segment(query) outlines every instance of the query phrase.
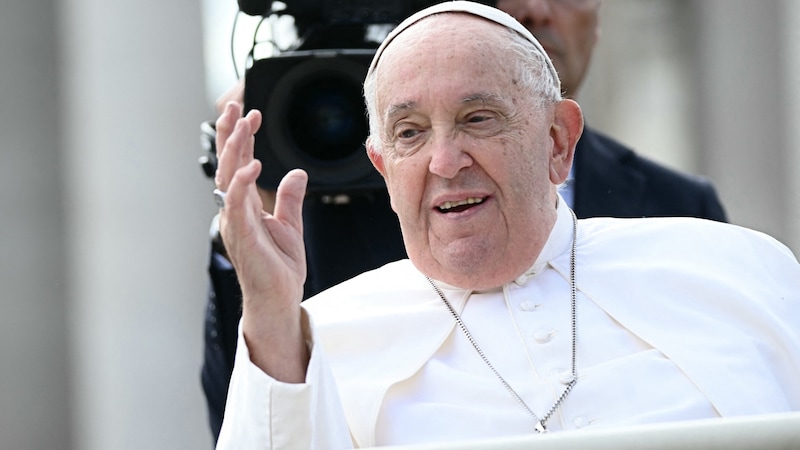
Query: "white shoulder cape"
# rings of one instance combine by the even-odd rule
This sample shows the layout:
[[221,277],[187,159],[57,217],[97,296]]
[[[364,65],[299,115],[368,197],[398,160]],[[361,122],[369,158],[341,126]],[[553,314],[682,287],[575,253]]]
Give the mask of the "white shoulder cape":
[[[786,247],[766,235],[736,226],[698,219],[676,218],[642,219],[604,219],[579,220],[576,260],[577,285],[581,299],[593,301],[622,325],[674,361],[698,387],[722,416],[747,415],[800,409],[800,264]],[[315,341],[323,347],[338,386],[350,430],[357,443],[371,442],[384,394],[391,385],[412,376],[434,354],[454,328],[454,321],[426,279],[407,259],[361,275],[303,303],[315,326]],[[566,279],[569,274],[569,251],[548,262]],[[462,296],[448,295],[448,299],[460,310]],[[578,345],[592,345],[589,338]]]

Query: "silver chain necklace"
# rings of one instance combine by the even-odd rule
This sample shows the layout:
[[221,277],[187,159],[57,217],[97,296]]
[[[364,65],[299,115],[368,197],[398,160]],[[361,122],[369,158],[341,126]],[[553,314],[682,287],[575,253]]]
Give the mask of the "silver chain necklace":
[[577,382],[576,361],[577,348],[576,347],[577,325],[576,298],[577,292],[575,278],[575,262],[577,231],[577,220],[573,211],[572,213],[573,225],[573,236],[570,259],[571,318],[572,338],[571,361],[571,379],[562,393],[556,401],[541,419],[539,418],[494,367],[471,334],[459,315],[445,297],[441,290],[432,279],[426,276],[426,278],[449,311],[468,340],[482,359],[507,390],[516,400],[535,420],[535,430],[539,433],[547,433],[546,423],[571,391]]

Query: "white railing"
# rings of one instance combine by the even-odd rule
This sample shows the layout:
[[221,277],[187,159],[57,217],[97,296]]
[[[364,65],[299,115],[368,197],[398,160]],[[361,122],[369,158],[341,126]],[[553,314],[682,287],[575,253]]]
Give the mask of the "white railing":
[[800,412],[767,415],[655,424],[627,427],[590,429],[575,431],[466,442],[409,446],[382,447],[388,450],[489,450],[493,449],[512,450],[532,449],[539,450],[594,450],[598,449],[631,450],[681,449],[704,450],[715,449],[724,450],[747,450],[800,449]]

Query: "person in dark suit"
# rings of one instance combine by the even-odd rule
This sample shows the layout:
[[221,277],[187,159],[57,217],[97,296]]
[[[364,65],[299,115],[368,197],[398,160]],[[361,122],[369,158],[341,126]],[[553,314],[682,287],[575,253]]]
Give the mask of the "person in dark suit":
[[[704,178],[679,172],[646,159],[620,143],[588,127],[584,127],[583,133],[576,146],[573,179],[566,188],[563,196],[579,218],[606,216],[619,217],[687,216],[726,222],[724,209],[711,183]],[[307,252],[308,275],[304,294],[306,298],[359,273],[405,257],[399,226],[384,190],[351,196],[350,203],[342,205],[326,203],[317,198],[307,198],[304,206],[305,240]],[[575,97],[587,72],[592,52],[599,36],[599,12],[602,0],[499,0],[496,6],[516,18],[542,43],[557,69],[566,97]],[[201,377],[209,411],[209,421],[215,439],[220,431],[234,358],[238,325],[241,311],[241,294],[233,268],[224,256],[224,247],[215,239],[216,231],[212,225],[212,248],[209,266],[210,284],[205,323],[205,351]],[[270,211],[274,192],[261,192],[266,209]],[[241,92],[234,91],[235,99]]]
[[638,155],[632,150],[595,130],[585,127],[583,133],[576,146],[574,167],[573,209],[579,218],[598,217],[659,217],[680,216],[704,218],[723,222],[727,221],[726,214],[713,186],[708,180],[702,177],[683,173],[670,169]]
[[[563,195],[579,218],[603,216],[622,217],[635,217],[686,216],[726,221],[726,215],[712,184],[704,178],[676,171],[639,156],[632,149],[586,126],[576,147],[571,184]],[[593,52],[600,35],[599,15],[603,0],[498,0],[495,6],[518,20],[541,42],[558,71],[565,97],[576,98],[587,74]]]

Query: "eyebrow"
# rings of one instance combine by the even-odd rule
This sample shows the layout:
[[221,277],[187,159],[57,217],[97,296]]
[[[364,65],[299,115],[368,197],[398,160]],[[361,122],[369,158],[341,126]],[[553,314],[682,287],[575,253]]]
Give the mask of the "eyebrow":
[[495,93],[485,92],[481,92],[472,94],[462,99],[462,104],[482,103],[485,104],[499,104],[504,103],[504,98],[500,95]]
[[[487,104],[500,104],[504,103],[504,98],[499,94],[487,92],[478,92],[462,98],[461,102],[463,105],[467,105],[476,103]],[[391,105],[388,109],[386,116],[387,123],[397,116],[402,115],[417,107],[417,102],[413,101],[409,101]]]
[[417,103],[413,101],[409,101],[401,103],[392,105],[388,109],[386,116],[386,122],[390,123],[394,117],[404,114],[407,111],[411,110],[415,108]]

